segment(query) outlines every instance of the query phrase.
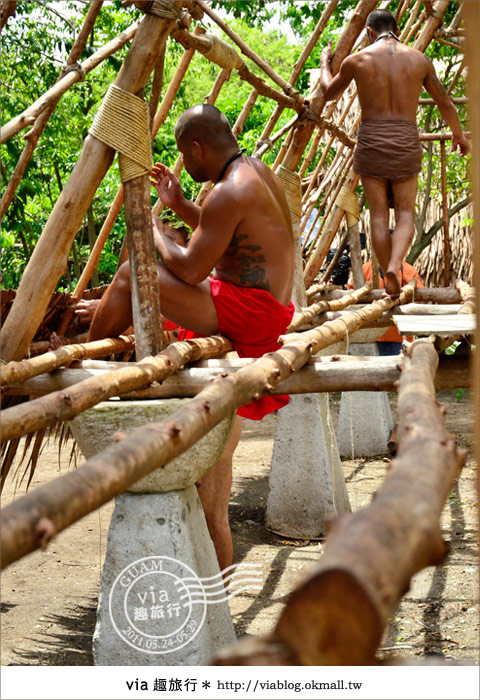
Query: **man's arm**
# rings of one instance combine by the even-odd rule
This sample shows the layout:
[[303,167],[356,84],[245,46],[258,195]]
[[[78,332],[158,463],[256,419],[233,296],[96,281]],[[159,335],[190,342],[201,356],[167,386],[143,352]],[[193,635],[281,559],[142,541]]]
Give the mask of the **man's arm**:
[[163,204],[171,209],[189,226],[194,229],[198,226],[200,215],[200,207],[193,202],[187,200],[184,196],[178,179],[166,166],[158,162],[152,167],[151,178],[151,183],[155,188]]
[[240,208],[233,194],[229,193],[224,186],[218,191],[212,190],[202,206],[198,225],[191,236],[187,248],[181,247],[164,233],[162,223],[158,217],[154,217],[153,223],[155,247],[166,267],[176,276],[188,284],[195,285],[206,279],[226,250],[241,219]]
[[353,57],[349,56],[342,63],[338,73],[333,79],[330,68],[330,61],[332,57],[332,42],[329,40],[329,45],[323,49],[320,61],[320,84],[323,92],[324,98],[328,101],[335,99],[343,92],[350,83],[353,78]]
[[434,67],[430,60],[425,57],[428,62],[428,72],[423,84],[425,88],[437,105],[442,116],[452,131],[452,150],[459,149],[462,156],[470,152],[470,145],[462,130],[456,109],[451,99],[437,75]]

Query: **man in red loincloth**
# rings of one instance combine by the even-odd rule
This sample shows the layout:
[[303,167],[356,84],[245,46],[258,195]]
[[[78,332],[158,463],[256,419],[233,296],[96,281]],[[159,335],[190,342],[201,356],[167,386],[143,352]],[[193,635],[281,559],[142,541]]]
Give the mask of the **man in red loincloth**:
[[[373,247],[385,276],[386,293],[394,297],[399,296],[398,272],[414,234],[414,214],[418,174],[421,169],[422,151],[416,125],[416,110],[420,94],[423,88],[432,96],[446,122],[452,130],[452,149],[459,149],[462,157],[469,152],[470,146],[462,130],[455,107],[437,76],[433,65],[424,54],[401,43],[397,37],[398,31],[395,17],[389,10],[379,9],[371,12],[366,19],[366,29],[370,46],[344,59],[337,75],[333,79],[328,65],[332,56],[331,44],[323,50],[321,57],[321,84],[325,99],[336,99],[352,80],[356,82],[362,115],[352,169],[360,175],[369,206]],[[395,206],[396,224],[392,238],[388,232],[389,204]]]
[[[162,222],[154,216],[154,242],[160,259],[157,263],[162,313],[185,330],[179,334],[179,338],[220,333],[229,338],[240,356],[256,357],[279,348],[278,338],[290,323],[294,309],[291,300],[294,271],[294,242],[288,205],[280,184],[269,168],[260,161],[243,155],[224,115],[212,105],[197,105],[181,115],[175,128],[175,138],[187,172],[198,182],[213,181],[214,185],[200,207],[184,197],[179,181],[166,166],[156,162],[152,172],[152,182],[163,202],[194,230],[187,247],[180,246],[164,233]],[[221,569],[230,565],[232,560],[232,544],[228,518],[228,506],[231,483],[231,457],[240,437],[242,416],[257,419],[285,405],[289,397],[266,397],[240,408],[230,440],[220,461],[202,479],[198,489]],[[96,311],[90,329],[89,340],[119,336],[132,322],[129,262],[121,266]]]

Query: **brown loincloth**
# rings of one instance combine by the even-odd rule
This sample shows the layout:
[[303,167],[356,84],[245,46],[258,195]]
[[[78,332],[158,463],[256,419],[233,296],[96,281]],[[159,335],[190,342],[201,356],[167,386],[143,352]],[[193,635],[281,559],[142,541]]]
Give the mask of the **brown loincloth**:
[[354,154],[353,169],[357,174],[370,176],[388,180],[398,180],[407,178],[419,173],[421,169],[422,152],[416,123],[406,120],[366,120],[361,122]]

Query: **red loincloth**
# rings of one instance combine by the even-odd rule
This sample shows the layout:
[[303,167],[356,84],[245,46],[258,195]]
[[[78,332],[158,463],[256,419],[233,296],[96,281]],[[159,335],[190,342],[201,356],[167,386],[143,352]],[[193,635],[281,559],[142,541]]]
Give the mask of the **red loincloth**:
[[[231,340],[234,348],[240,357],[250,357],[257,358],[268,352],[273,352],[281,347],[278,338],[284,332],[291,321],[294,311],[293,302],[287,307],[281,304],[266,290],[245,287],[212,277],[209,278],[211,291],[218,318],[218,332]],[[288,404],[289,400],[288,394],[273,397],[269,396],[250,402],[236,411],[240,416],[254,420],[260,420],[266,415],[279,409]],[[178,341],[202,336],[182,328],[179,332]]]

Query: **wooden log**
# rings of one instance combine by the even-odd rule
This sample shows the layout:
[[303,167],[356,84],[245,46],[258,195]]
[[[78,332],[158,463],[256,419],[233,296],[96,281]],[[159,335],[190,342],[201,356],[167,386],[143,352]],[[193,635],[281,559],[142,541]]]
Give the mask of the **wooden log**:
[[110,373],[106,376],[94,377],[78,384],[65,391],[59,391],[38,399],[6,409],[2,414],[1,439],[8,440],[32,432],[58,421],[69,420],[75,416],[102,401],[125,392],[145,387],[154,381],[159,381],[173,373],[186,363],[194,359],[222,354],[232,349],[231,342],[219,335],[192,341],[173,343],[155,357],[146,357],[136,364]]
[[[404,360],[402,355],[386,357],[334,356],[313,358],[292,376],[281,382],[271,391],[271,395],[349,391],[395,391],[397,386]],[[244,358],[235,360],[203,361],[196,366],[182,369],[176,374],[146,389],[122,394],[121,399],[151,399],[195,396],[223,373],[231,373],[254,363],[253,359]],[[31,395],[42,396],[54,391],[60,391],[91,377],[104,375],[116,368],[120,368],[128,363],[104,363],[88,360],[80,363],[82,368],[64,369],[48,374],[42,374],[28,380],[7,387],[3,393],[7,395]],[[472,387],[468,355],[441,355],[439,369],[435,377],[435,389],[440,390]],[[113,366],[109,369],[104,365]]]
[[[124,200],[123,185],[121,185],[103,223],[93,249],[78,281],[73,295],[76,300],[81,299],[94,271],[97,267],[99,258],[118,215],[123,205]],[[154,138],[163,123],[172,105],[187,70],[195,53],[195,49],[186,49],[181,58],[152,123],[152,138]],[[74,311],[73,305],[71,310],[66,313],[57,332],[60,335],[64,333],[73,315]],[[200,29],[195,27],[194,34]]]
[[419,35],[413,45],[413,48],[423,52],[426,48],[433,37],[437,29],[442,22],[445,13],[449,4],[449,0],[437,0],[434,4],[434,10],[425,23]]
[[17,362],[13,361],[4,365],[0,365],[0,378],[2,389],[9,384],[21,382],[43,373],[52,371],[60,367],[68,366],[72,362],[88,358],[95,358],[127,351],[134,348],[134,336],[121,336],[117,338],[108,338],[87,343],[66,345],[55,351],[51,351],[35,357]]
[[[437,140],[441,142],[452,139],[452,133],[437,132],[435,133],[419,133],[419,137],[421,141],[433,141]],[[463,132],[468,137],[472,136],[470,132]]]
[[124,183],[126,230],[130,267],[132,310],[135,335],[135,349],[137,361],[158,354],[163,346],[159,283],[157,274],[151,210],[149,176],[145,175]]
[[135,23],[80,64],[78,70],[68,72],[65,76],[40,97],[33,104],[1,128],[0,143],[4,143],[21,130],[33,124],[38,116],[53,102],[58,100],[64,93],[77,82],[83,80],[88,73],[134,38],[139,27],[139,23]]
[[[412,296],[414,285],[413,281],[403,288],[399,300],[385,299],[359,311],[353,312],[340,321],[332,321],[319,328],[302,334],[302,338],[288,344],[276,352],[265,355],[243,369],[219,379],[203,390],[184,407],[172,414],[167,421],[146,425],[129,434],[123,441],[108,448],[86,462],[83,466],[24,496],[2,510],[1,529],[2,568],[39,547],[41,542],[46,544],[42,525],[49,520],[49,529],[53,535],[119,494],[136,481],[187,449],[235,409],[270,392],[281,381],[299,369],[322,348],[355,331],[367,320],[380,317],[386,310],[406,301]],[[185,354],[180,352],[180,343],[175,343],[162,352],[163,357],[170,355],[170,366],[184,362]],[[146,373],[153,374],[145,359],[141,364]],[[201,339],[190,343],[208,342],[212,339]],[[149,359],[151,367],[157,358]]]
[[[459,291],[451,286],[446,288],[421,288],[415,289],[414,297],[416,302],[442,304],[454,304],[461,303],[461,296]],[[330,290],[323,294],[323,298],[326,300],[338,299],[350,293],[350,290]],[[372,290],[362,299],[366,303],[370,303],[375,300],[382,298],[385,294],[384,290]]]
[[[470,102],[469,101],[468,97],[451,97],[453,103],[456,104],[467,104]],[[434,100],[431,98],[420,98],[418,103],[421,105],[432,105],[436,104]]]
[[[112,162],[114,155],[114,150],[91,136],[86,137],[82,151],[69,179],[60,195],[24,272],[13,304],[1,334],[0,357],[6,361],[23,357],[45,313],[49,300],[57,282],[64,272],[70,248],[79,226],[96,190]],[[137,93],[145,84],[156,60],[156,48],[170,33],[174,20],[165,20],[152,16],[146,16],[141,22],[129,52],[115,82],[116,86],[128,92]]]
[[311,321],[318,315],[327,311],[337,311],[345,308],[350,305],[358,303],[371,289],[371,283],[367,282],[363,287],[354,291],[338,300],[329,302],[323,301],[314,304],[295,313],[291,323],[287,329],[287,333],[293,332],[300,328],[302,325]]
[[462,303],[460,308],[458,311],[459,314],[472,314],[476,313],[476,292],[475,288],[469,285],[461,280],[457,280],[455,287],[459,290],[462,299]]
[[[408,590],[412,576],[427,566],[439,564],[445,558],[446,548],[442,538],[439,520],[445,502],[454,480],[465,460],[466,452],[457,448],[453,439],[445,429],[444,418],[435,400],[434,378],[438,357],[430,342],[422,340],[413,343],[400,379],[399,394],[399,453],[370,506],[354,513],[337,517],[327,538],[324,552],[318,564],[310,569],[303,581],[292,593],[269,640],[278,643],[294,665],[367,665],[375,663],[375,655],[388,620],[401,597]],[[256,663],[253,659],[235,653],[236,663]],[[231,664],[233,654],[223,654],[220,663]]]
[[347,229],[350,248],[350,253],[352,265],[352,276],[354,288],[360,288],[364,283],[363,268],[361,254],[361,250],[359,226],[358,221]]
[[[26,143],[2,197],[0,204],[0,218],[1,220],[10,204],[27,166],[30,161],[39,139],[61,96],[59,95],[50,104],[36,119],[32,129],[25,135]],[[89,7],[81,29],[70,51],[65,64],[61,71],[57,82],[62,79],[69,69],[71,70],[81,54],[84,48],[104,0],[92,0]]]
[[[310,256],[304,271],[304,281],[307,288],[313,283],[316,276],[320,269],[331,246],[345,213],[343,209],[336,204],[329,220],[326,224],[323,232],[314,251]],[[353,192],[359,182],[360,176],[352,171],[349,176],[345,184],[346,188]]]

